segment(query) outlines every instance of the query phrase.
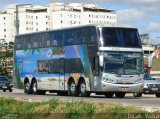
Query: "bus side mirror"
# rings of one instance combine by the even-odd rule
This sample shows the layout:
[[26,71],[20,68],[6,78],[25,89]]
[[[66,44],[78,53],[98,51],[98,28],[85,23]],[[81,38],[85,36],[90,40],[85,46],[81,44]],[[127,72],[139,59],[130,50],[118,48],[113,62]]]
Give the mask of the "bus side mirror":
[[99,58],[99,66],[102,67],[103,67],[104,63],[104,59],[103,55],[100,55]]

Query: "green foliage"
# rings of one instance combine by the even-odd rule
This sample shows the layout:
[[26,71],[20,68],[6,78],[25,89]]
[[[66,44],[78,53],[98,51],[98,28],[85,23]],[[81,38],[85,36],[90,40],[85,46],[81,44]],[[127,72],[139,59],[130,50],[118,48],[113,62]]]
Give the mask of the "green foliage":
[[59,105],[59,103],[58,99],[53,99],[49,101],[49,107],[52,111],[53,110]]
[[[53,99],[49,101],[41,102],[34,102],[20,101],[12,99],[10,99],[0,98],[0,118],[5,118],[6,116],[11,117],[16,117],[16,119],[23,119],[50,118],[57,118],[62,117],[60,118],[75,119],[90,119],[94,118],[117,119],[122,119],[135,117],[139,117],[143,119],[145,119],[148,117],[152,117],[152,115],[156,115],[160,113],[159,112],[147,113],[149,112],[138,110],[139,109],[134,110],[133,108],[125,107],[118,105],[111,105],[113,106],[106,104],[102,105],[100,104],[90,103],[82,101],[70,102],[63,102],[63,103],[57,99]],[[62,113],[59,113],[59,110],[64,110],[60,112]]]
[[90,118],[94,115],[96,108],[92,103],[88,103],[81,101],[79,102],[66,103],[66,118],[71,119],[75,119],[86,118]]
[[8,77],[12,79],[12,77],[8,69],[9,68],[7,67],[12,65],[13,57],[13,42],[11,42],[7,43],[4,39],[0,39],[0,75],[3,75]]

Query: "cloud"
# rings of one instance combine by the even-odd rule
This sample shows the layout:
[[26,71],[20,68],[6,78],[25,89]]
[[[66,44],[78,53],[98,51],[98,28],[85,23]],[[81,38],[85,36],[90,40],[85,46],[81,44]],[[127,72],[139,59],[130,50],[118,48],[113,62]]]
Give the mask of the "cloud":
[[147,28],[147,31],[150,32],[155,32],[160,33],[160,23],[153,22],[149,23],[149,24]]
[[0,0],[0,11],[2,11],[6,9],[7,8],[9,8],[15,6],[15,0]]

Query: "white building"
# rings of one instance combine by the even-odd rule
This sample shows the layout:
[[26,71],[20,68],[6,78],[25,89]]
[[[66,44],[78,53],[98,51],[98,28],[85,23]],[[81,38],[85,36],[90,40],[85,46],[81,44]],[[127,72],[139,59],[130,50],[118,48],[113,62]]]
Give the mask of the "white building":
[[14,19],[14,15],[15,9],[8,9],[7,11],[0,13],[0,28],[1,26],[0,31],[0,39],[6,39],[8,41],[13,41],[15,34]]
[[16,24],[18,24],[19,28],[19,34],[33,32],[60,28],[88,24],[102,23],[115,24],[117,23],[117,15],[115,11],[101,8],[98,8],[96,5],[92,4],[72,3],[68,5],[64,5],[63,3],[49,3],[49,6],[43,6],[23,5],[18,5],[18,9],[14,8],[13,9],[9,9],[2,13],[0,13],[0,27],[1,25],[0,34],[0,39],[5,39],[8,41],[14,41],[14,37],[16,33]]
[[51,3],[49,4],[51,20],[52,24],[51,28],[60,28],[74,26],[88,24],[102,23],[115,24],[117,23],[117,15],[115,11],[111,10],[110,10],[99,8],[96,5],[92,4],[88,4],[84,5],[80,3],[72,3],[66,6],[62,3]]

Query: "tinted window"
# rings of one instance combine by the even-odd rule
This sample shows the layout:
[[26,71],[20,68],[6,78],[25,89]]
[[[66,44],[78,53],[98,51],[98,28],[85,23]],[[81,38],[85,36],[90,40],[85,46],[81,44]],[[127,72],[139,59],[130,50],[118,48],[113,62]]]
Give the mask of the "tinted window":
[[82,28],[78,28],[76,33],[77,35],[76,39],[75,44],[85,44],[90,45],[97,44],[97,40],[96,29],[95,27],[86,27]]
[[38,61],[38,72],[43,74],[47,74],[51,71],[49,69],[49,65],[48,61]]
[[77,34],[75,42],[75,44],[79,45],[77,44],[85,44],[86,37],[85,32],[85,30],[80,28],[78,29],[77,30],[76,34]]
[[31,38],[33,48],[36,48],[41,47],[41,34],[34,34],[36,35],[31,35],[31,37],[30,40]]
[[50,73],[59,73],[60,68],[59,67],[59,60],[51,60],[53,61],[49,61],[50,69]]
[[68,73],[82,73],[83,71],[83,66],[81,60],[82,59],[66,59],[65,62],[65,72]]
[[50,60],[48,61],[38,61],[38,72],[42,74],[56,73],[59,73],[59,60]]
[[90,27],[85,29],[86,35],[86,44],[91,45],[97,44],[97,40],[96,29],[94,27]]
[[144,80],[153,80],[151,76],[152,75],[150,75],[146,73],[144,75]]
[[26,36],[24,36],[25,42],[25,48],[30,49],[32,48],[32,40],[30,36],[28,35]]
[[16,36],[15,45],[16,50],[22,50],[24,47],[24,38],[19,36],[17,38]]
[[7,78],[3,77],[0,77],[0,81],[8,81]]
[[52,40],[51,33],[43,33],[41,34],[42,36],[41,35],[42,41],[42,47],[47,47],[52,46]]
[[121,47],[133,47],[140,48],[141,46],[141,44],[139,36],[137,29],[125,28],[102,28],[102,34],[104,46]]
[[53,32],[52,35],[52,44],[53,46],[62,45],[63,35],[61,31],[55,31],[57,32]]
[[73,30],[66,30],[64,34],[64,45],[73,45],[74,43],[74,37],[75,35]]

